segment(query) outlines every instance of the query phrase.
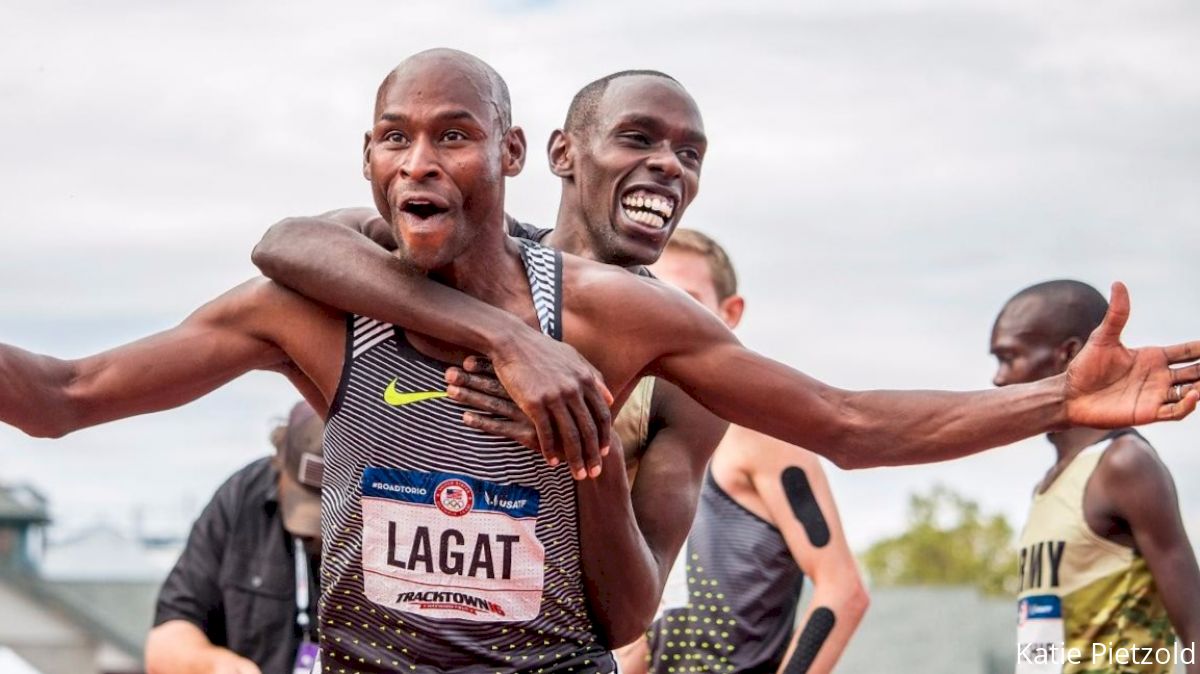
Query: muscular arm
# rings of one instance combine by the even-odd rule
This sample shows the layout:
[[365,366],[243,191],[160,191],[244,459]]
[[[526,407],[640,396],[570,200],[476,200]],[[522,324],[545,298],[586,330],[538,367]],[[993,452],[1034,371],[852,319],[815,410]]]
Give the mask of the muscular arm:
[[606,630],[612,647],[626,644],[643,635],[658,607],[669,572],[689,532],[695,514],[703,473],[709,458],[728,426],[669,383],[660,381],[655,384],[655,411],[651,421],[651,437],[632,485],[607,474],[600,482],[607,482],[612,491],[596,490],[597,498],[580,508],[582,549],[590,601]]
[[[196,399],[252,369],[289,370],[289,349],[296,351],[313,371],[306,374],[309,380],[321,379],[326,394],[335,389],[340,362],[318,363],[320,359],[304,356],[319,349],[321,341],[304,329],[306,313],[292,309],[312,305],[273,284],[261,280],[245,283],[194,312],[174,328],[94,356],[69,361],[35,354],[7,345],[0,345],[0,420],[38,437],[58,437],[78,429],[121,418],[172,408]],[[300,386],[303,393],[311,394],[311,387]]]
[[[756,433],[743,433],[749,446],[744,447],[752,485],[784,539],[797,564],[813,583],[815,591],[805,614],[800,619],[780,669],[781,674],[826,674],[832,671],[867,609],[869,599],[858,572],[856,561],[847,544],[827,478],[815,454]],[[832,628],[825,632],[828,618],[832,618]]]
[[648,363],[648,370],[672,381],[718,416],[826,456],[843,468],[922,463],[956,458],[1071,424],[1105,427],[1181,418],[1195,408],[1197,393],[1187,393],[1182,403],[1163,404],[1171,383],[1193,382],[1200,372],[1196,365],[1172,370],[1168,365],[1200,357],[1200,343],[1129,350],[1118,343],[1128,309],[1128,296],[1116,294],[1108,317],[1064,375],[1027,384],[977,392],[903,391],[851,391],[835,388],[744,348],[717,319],[684,295],[661,284],[609,274],[602,299],[584,300],[581,319],[591,334],[599,335],[585,353],[613,367],[618,356],[604,354],[602,343],[620,329],[618,337],[645,350],[636,358]]
[[[290,218],[273,225],[255,249],[251,258],[265,275],[306,296],[351,313],[370,316],[490,356],[499,378],[534,425],[540,446],[553,463],[565,458],[578,478],[586,475],[585,463],[594,470],[599,465],[601,448],[607,449],[612,398],[597,371],[568,345],[547,338],[517,317],[423,276],[386,249],[387,223],[368,209],[348,209],[314,217]],[[588,415],[592,423],[577,422]]]
[[[1106,452],[1097,473],[1101,493],[1110,504],[1111,513],[1128,524],[1138,551],[1146,560],[1171,622],[1183,646],[1192,646],[1200,637],[1200,569],[1182,522],[1174,482],[1166,467],[1140,440],[1117,440],[1118,444]],[[1188,674],[1200,674],[1200,662],[1186,666]]]

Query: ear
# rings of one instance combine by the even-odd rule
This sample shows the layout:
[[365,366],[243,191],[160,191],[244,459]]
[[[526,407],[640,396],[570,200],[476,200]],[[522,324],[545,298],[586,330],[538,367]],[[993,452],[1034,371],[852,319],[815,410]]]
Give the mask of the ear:
[[1071,337],[1064,341],[1059,348],[1059,357],[1064,371],[1066,366],[1079,352],[1083,348],[1085,341],[1077,337]]
[[527,151],[526,137],[521,127],[513,126],[505,134],[502,145],[502,160],[503,176],[513,177],[519,174],[523,168]]
[[555,176],[566,179],[573,178],[573,161],[572,140],[563,130],[557,129],[551,133],[547,148],[547,152],[550,169]]
[[744,298],[739,295],[733,295],[720,302],[719,307],[719,315],[724,322],[731,330],[737,327],[740,323],[744,310]]
[[362,171],[363,177],[370,182],[371,177],[370,172],[370,160],[371,138],[370,132],[364,132],[363,151],[363,160]]

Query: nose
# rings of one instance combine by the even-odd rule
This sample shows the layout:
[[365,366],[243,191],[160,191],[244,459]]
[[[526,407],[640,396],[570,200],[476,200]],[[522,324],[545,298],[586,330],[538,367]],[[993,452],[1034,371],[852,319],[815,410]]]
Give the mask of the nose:
[[993,385],[997,387],[1002,387],[1011,383],[1010,380],[1009,367],[1001,365],[997,369],[992,381]]
[[666,179],[677,179],[683,174],[683,168],[681,162],[668,143],[663,143],[657,152],[652,155],[648,161],[648,165],[650,169],[662,174]]
[[419,182],[435,178],[440,174],[440,170],[437,153],[433,143],[423,137],[418,137],[402,155],[399,168],[401,176],[406,179]]

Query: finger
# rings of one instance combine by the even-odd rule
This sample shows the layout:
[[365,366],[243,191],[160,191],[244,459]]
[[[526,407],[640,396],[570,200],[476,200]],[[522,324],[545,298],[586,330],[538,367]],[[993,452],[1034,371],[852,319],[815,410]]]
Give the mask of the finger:
[[601,472],[601,456],[598,441],[598,431],[587,402],[583,395],[577,394],[568,403],[568,407],[575,421],[576,428],[580,431],[581,447],[588,475],[593,478],[598,477]]
[[1129,317],[1130,307],[1128,292],[1124,284],[1118,281],[1112,284],[1108,309],[1101,324],[1096,328],[1091,337],[1097,344],[1106,345],[1116,344],[1120,342],[1121,333]]
[[1158,416],[1159,421],[1181,420],[1190,414],[1195,409],[1200,398],[1200,391],[1194,390],[1190,390],[1181,401],[1162,405],[1159,409]]
[[1192,390],[1196,388],[1196,385],[1192,384],[1178,384],[1170,388],[1167,402],[1179,402],[1185,399]]
[[499,380],[487,375],[471,374],[461,369],[452,367],[447,369],[445,377],[448,384],[455,385],[465,388],[469,388],[486,394],[512,400]]
[[585,390],[585,399],[591,416],[594,421],[597,432],[597,443],[600,449],[600,456],[607,456],[611,446],[611,426],[612,422],[610,406],[611,400],[606,402],[605,398],[601,395],[601,391],[608,391],[600,382],[597,387],[590,387]]
[[594,376],[594,381],[605,402],[605,407],[611,408],[615,400],[614,397],[601,376],[597,371]]
[[452,399],[482,411],[502,416],[515,421],[524,420],[528,423],[528,418],[512,401],[470,389],[450,384],[447,388],[448,397]]
[[511,439],[533,450],[538,452],[537,438],[530,424],[499,418],[488,417],[470,412],[464,412],[463,421],[466,426],[485,432]]
[[552,467],[558,466],[565,458],[562,452],[557,448],[552,419],[544,406],[538,406],[530,410],[525,410],[527,416],[533,425],[540,450],[547,462]]
[[563,400],[556,400],[549,409],[561,443],[558,447],[565,453],[566,460],[573,476],[578,480],[585,479],[588,475],[581,448],[581,441],[578,429],[572,415]]
[[1184,367],[1171,369],[1171,384],[1185,384],[1194,382],[1200,378],[1200,363]]
[[1193,341],[1162,348],[1164,353],[1169,362],[1173,364],[1192,361],[1200,358],[1200,341]]
[[495,371],[490,359],[480,356],[473,355],[467,357],[464,361],[464,368],[469,372],[485,374],[495,376]]

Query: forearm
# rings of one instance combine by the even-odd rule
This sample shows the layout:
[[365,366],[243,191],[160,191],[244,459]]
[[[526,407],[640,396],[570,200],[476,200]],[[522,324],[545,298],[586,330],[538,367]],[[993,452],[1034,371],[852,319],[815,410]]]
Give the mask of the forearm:
[[0,422],[11,425],[34,437],[59,437],[75,428],[74,417],[67,393],[74,376],[74,369],[69,362],[36,354],[9,345],[0,345]]
[[[235,664],[244,659],[227,649],[213,645],[196,625],[183,620],[170,620],[152,629],[147,638],[145,652],[147,674],[209,674],[218,670],[214,664],[224,659]],[[235,668],[227,668],[223,671],[237,672]],[[246,668],[242,671],[258,671]],[[246,660],[245,665],[251,664]]]
[[[975,392],[896,391],[853,392],[837,389],[734,344],[720,346],[694,366],[673,364],[668,376],[684,375],[678,382],[694,398],[725,419],[822,454],[843,468],[914,464],[953,459],[1061,427],[1065,421],[1064,386],[1061,376],[1033,383]],[[739,372],[739,380],[750,384],[731,388],[725,378],[728,372]]]
[[346,312],[368,316],[489,355],[515,333],[530,329],[514,316],[429,279],[365,236],[344,226],[324,218],[289,218],[271,227],[252,254],[252,260],[265,276],[306,296]]
[[[805,613],[799,621],[787,653],[779,669],[779,674],[827,674],[833,671],[845,648],[861,621],[869,604],[868,595],[856,575],[839,584],[821,583],[817,587]],[[828,611],[833,616],[833,626],[818,643],[821,617],[814,619],[814,615],[820,608]],[[805,647],[816,646],[815,655],[797,654],[797,646],[802,639],[806,641]]]
[[588,602],[608,647],[614,648],[627,644],[644,634],[656,611],[667,571],[648,544],[637,522],[630,496],[626,474],[621,465],[620,452],[612,451],[604,460],[604,472],[598,479],[576,482],[579,507],[579,524],[584,581]]
[[872,391],[846,394],[843,404],[844,428],[830,438],[828,447],[836,463],[845,468],[905,465],[949,460],[1011,443],[1063,427],[1065,411],[1062,382],[1058,377],[1029,384],[975,392],[895,391]]

